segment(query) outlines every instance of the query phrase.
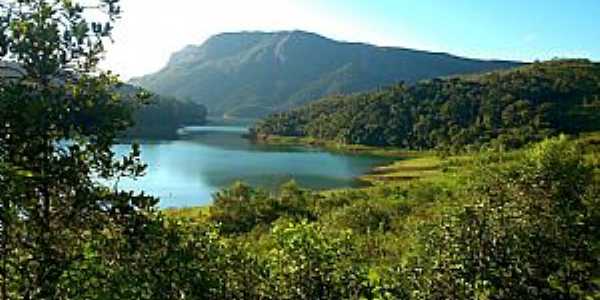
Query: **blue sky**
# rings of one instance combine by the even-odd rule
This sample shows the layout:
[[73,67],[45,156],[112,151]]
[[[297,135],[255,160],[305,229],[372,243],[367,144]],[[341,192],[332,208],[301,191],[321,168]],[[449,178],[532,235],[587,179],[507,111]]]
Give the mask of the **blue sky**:
[[403,45],[403,37],[426,48],[474,57],[528,60],[546,59],[558,56],[582,56],[600,60],[600,0],[576,0],[572,1],[552,0],[527,0],[523,1],[511,0],[496,1],[482,0],[421,0],[417,1],[395,0],[360,1],[354,0],[329,0],[323,7],[333,13],[338,12],[349,18],[359,19],[385,33],[390,44]]
[[600,61],[600,0],[417,0],[213,0],[201,1],[195,0],[121,0],[125,12],[115,31],[116,43],[110,47],[104,65],[122,75],[124,79],[156,71],[165,65],[171,54],[189,44],[199,44],[212,35],[226,31],[256,30],[269,31],[300,29],[315,32],[335,39],[450,53],[473,58],[521,60],[526,61],[550,59],[556,57],[585,57]]

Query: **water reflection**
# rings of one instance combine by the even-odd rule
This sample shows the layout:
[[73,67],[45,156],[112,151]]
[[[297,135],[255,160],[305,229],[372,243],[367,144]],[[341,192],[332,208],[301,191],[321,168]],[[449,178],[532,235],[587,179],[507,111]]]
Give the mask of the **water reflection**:
[[[332,153],[312,148],[256,145],[241,137],[248,130],[243,127],[189,127],[180,140],[156,143],[142,142],[142,158],[149,166],[148,175],[137,181],[125,180],[119,186],[124,189],[143,190],[161,198],[161,207],[178,207],[210,204],[212,194],[218,190],[229,185],[238,180],[272,190],[281,184],[293,179],[302,186],[315,189],[325,189],[352,186],[356,184],[355,178],[364,173],[377,164],[385,163],[386,159],[377,157]],[[124,144],[115,146],[116,153],[126,153],[130,145]]]

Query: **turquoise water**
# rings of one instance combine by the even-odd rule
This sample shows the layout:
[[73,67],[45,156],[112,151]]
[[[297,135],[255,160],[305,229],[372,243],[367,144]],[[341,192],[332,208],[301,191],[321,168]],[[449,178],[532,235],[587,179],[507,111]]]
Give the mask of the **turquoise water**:
[[[125,190],[144,191],[149,194],[160,197],[160,207],[185,207],[210,204],[212,196],[215,192],[237,181],[241,181],[273,191],[280,185],[290,180],[295,180],[300,186],[315,189],[326,189],[357,186],[355,178],[369,171],[372,167],[387,162],[385,158],[361,155],[334,153],[308,147],[292,147],[256,145],[241,136],[248,131],[243,127],[189,127],[182,131],[180,140],[141,142],[143,161],[148,164],[147,175],[137,180],[120,180],[118,188]],[[121,144],[114,147],[116,154],[125,154],[130,148],[130,144]]]

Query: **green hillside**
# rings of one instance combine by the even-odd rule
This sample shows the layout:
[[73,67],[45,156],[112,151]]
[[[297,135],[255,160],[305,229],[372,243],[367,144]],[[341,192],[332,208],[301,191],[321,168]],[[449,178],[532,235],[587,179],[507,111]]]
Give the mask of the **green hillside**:
[[175,137],[178,129],[183,126],[190,125],[205,125],[207,112],[204,106],[188,101],[184,101],[171,97],[167,97],[160,95],[153,95],[143,104],[127,99],[132,97],[143,90],[129,85],[121,85],[120,92],[128,104],[132,106],[132,114],[134,126],[126,131],[125,135],[130,138],[168,138]]
[[339,42],[311,33],[297,31],[272,33],[256,32],[226,33],[214,36],[199,46],[189,46],[172,56],[167,66],[156,73],[132,80],[131,83],[163,95],[169,95],[207,105],[210,115],[248,117],[263,116],[273,112],[286,110],[327,95],[363,91],[393,84],[401,81],[412,83],[425,79],[456,74],[475,73],[517,66],[514,62],[472,60],[441,53],[432,53],[400,48],[387,48],[364,44]]
[[271,115],[255,127],[255,136],[264,138],[272,135],[304,137],[333,141],[344,144],[361,144],[375,146],[391,146],[415,149],[440,148],[444,149],[461,148],[468,145],[476,147],[486,145],[516,147],[560,133],[578,133],[600,129],[600,65],[586,60],[559,60],[529,65],[508,71],[502,71],[476,76],[470,76],[424,81],[413,86],[399,85],[374,92],[343,96],[329,97],[289,112]]

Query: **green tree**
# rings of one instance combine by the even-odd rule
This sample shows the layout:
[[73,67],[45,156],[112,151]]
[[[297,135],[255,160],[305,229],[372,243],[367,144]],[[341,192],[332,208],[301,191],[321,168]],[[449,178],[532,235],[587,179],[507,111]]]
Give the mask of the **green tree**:
[[310,210],[310,206],[314,205],[314,201],[309,200],[317,198],[312,192],[306,191],[301,189],[292,181],[281,186],[279,195],[277,197],[270,195],[264,190],[253,188],[245,184],[238,182],[229,188],[215,194],[214,199],[214,204],[210,209],[210,216],[209,220],[219,225],[222,232],[227,234],[234,233],[246,233],[258,226],[268,226],[281,217],[288,217],[296,220],[309,219],[314,219],[313,213]]
[[473,190],[476,200],[473,204],[465,207],[457,214],[452,214],[430,235],[424,260],[431,259],[427,275],[421,277],[422,293],[429,299],[596,299],[600,294],[598,283],[600,249],[594,241],[598,241],[597,224],[598,198],[597,193],[598,183],[594,182],[592,169],[585,165],[577,145],[564,137],[543,141],[528,151],[525,156],[510,164],[501,164],[497,167],[487,164]]
[[330,97],[293,110],[268,117],[251,131],[256,137],[264,138],[270,135],[303,136],[349,144],[361,144],[373,146],[390,146],[417,149],[436,149],[444,151],[458,151],[491,146],[514,148],[562,133],[573,134],[600,130],[598,117],[600,113],[597,106],[586,105],[600,90],[600,64],[584,60],[565,60],[525,66],[513,70],[468,77],[461,77],[420,82],[411,86],[400,85],[376,91],[337,97]]
[[360,295],[365,288],[361,285],[366,279],[363,273],[355,274],[357,277],[351,278],[348,273],[352,272],[352,263],[347,260],[353,253],[350,232],[344,232],[332,234],[325,233],[323,229],[316,225],[304,221],[298,224],[290,223],[274,226],[272,233],[275,245],[269,252],[266,258],[268,276],[264,283],[264,292],[268,298],[277,299],[340,299],[359,298],[353,295]]
[[104,43],[110,36],[114,22],[120,13],[119,0],[76,1],[72,0],[9,0],[0,2],[0,100],[0,299],[59,299],[82,294],[86,288],[94,289],[104,271],[100,270],[94,275],[86,267],[93,261],[118,260],[120,255],[106,255],[116,243],[133,241],[152,213],[156,200],[150,197],[114,191],[100,184],[100,180],[107,182],[126,176],[138,176],[144,172],[144,165],[139,161],[139,147],[134,147],[130,155],[117,160],[110,148],[114,138],[131,123],[130,111],[123,105],[115,91],[118,85],[118,79],[109,73],[101,72],[97,65],[104,51]]

